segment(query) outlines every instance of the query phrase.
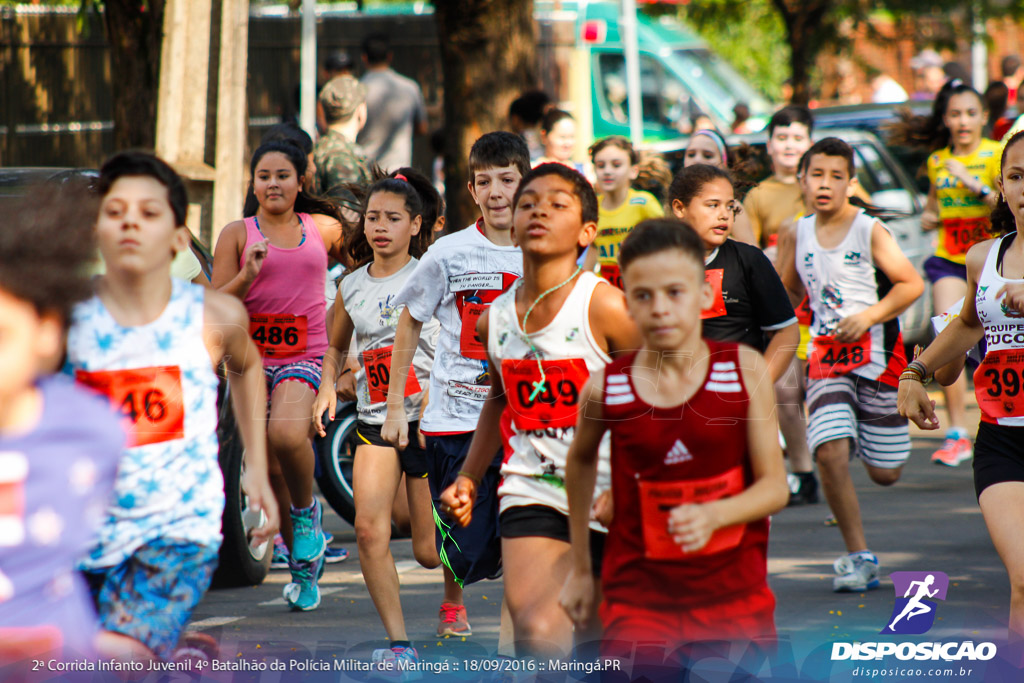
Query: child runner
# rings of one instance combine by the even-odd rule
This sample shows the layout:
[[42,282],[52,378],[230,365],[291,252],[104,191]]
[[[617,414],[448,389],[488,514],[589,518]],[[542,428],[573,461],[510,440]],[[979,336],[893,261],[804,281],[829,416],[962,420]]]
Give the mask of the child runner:
[[[470,524],[477,485],[486,472],[493,452],[500,446],[499,423],[504,410],[510,409],[514,430],[510,452],[502,465],[499,492],[505,594],[514,626],[517,655],[564,657],[573,647],[572,624],[556,600],[569,568],[568,506],[565,494],[565,457],[575,433],[577,403],[586,378],[610,362],[610,354],[635,349],[641,340],[627,313],[622,292],[601,284],[601,279],[577,265],[578,254],[585,250],[596,232],[597,200],[584,176],[560,164],[542,164],[525,175],[515,199],[515,241],[523,250],[524,276],[511,290],[497,299],[479,325],[481,338],[487,338],[490,363],[502,371],[494,380],[477,427],[476,436],[456,481],[441,497],[449,513],[461,524]],[[601,452],[597,487],[600,492],[610,488],[607,441]],[[592,519],[595,568],[599,568],[605,528]]]
[[[781,267],[776,258],[780,233],[791,233],[796,220],[804,213],[803,193],[797,178],[798,163],[811,144],[813,121],[810,110],[803,106],[791,105],[776,112],[769,121],[767,151],[771,159],[773,175],[751,190],[744,199],[744,211],[748,215],[755,239],[781,273]],[[813,461],[807,444],[806,421],[804,409],[804,349],[809,339],[810,311],[802,304],[796,307],[801,334],[801,342],[789,371],[776,384],[780,429],[786,444],[786,454],[791,470],[791,505],[818,503],[818,483],[815,477]]]
[[[522,254],[511,238],[513,199],[522,177],[529,169],[528,148],[521,137],[504,131],[485,134],[474,143],[469,156],[469,190],[482,215],[475,224],[436,241],[424,255],[395,298],[395,306],[404,305],[395,335],[385,422],[381,430],[383,440],[404,451],[411,440],[405,397],[409,368],[426,322],[436,317],[441,325],[429,385],[429,398],[418,427],[426,438],[428,483],[435,508],[439,508],[439,495],[454,481],[466,454],[491,384],[485,344],[476,332],[476,322],[490,304],[522,275]],[[487,474],[483,477],[475,507],[473,524],[463,529],[436,515],[438,552],[445,566],[445,598],[440,608],[438,635],[469,635],[471,631],[462,597],[463,585],[495,576],[501,565],[497,520],[497,483],[502,451],[496,447]]]
[[[313,421],[319,435],[326,436],[322,415],[334,420],[337,400],[335,383],[348,358],[353,330],[356,335],[360,371],[357,375],[358,439],[353,470],[356,534],[363,577],[391,642],[390,650],[375,652],[374,658],[390,657],[408,662],[418,662],[417,653],[408,640],[399,595],[399,580],[390,548],[392,509],[404,471],[409,505],[414,556],[429,569],[441,564],[434,543],[434,526],[427,480],[426,454],[417,440],[412,438],[404,451],[398,452],[379,436],[385,413],[396,327],[403,307],[395,304],[396,295],[414,270],[432,240],[432,228],[441,199],[429,180],[411,168],[404,168],[370,186],[360,229],[348,242],[348,250],[357,268],[343,279],[335,305],[330,347],[325,357],[323,377],[313,411]],[[416,435],[423,393],[430,374],[438,325],[433,319],[424,326],[404,393],[406,414],[414,417],[408,431]]]
[[850,458],[860,457],[872,481],[885,487],[897,481],[911,448],[907,422],[896,413],[897,376],[906,363],[898,316],[923,293],[923,282],[886,227],[849,202],[855,182],[853,148],[838,138],[826,138],[814,144],[801,161],[802,185],[815,213],[798,221],[794,257],[783,264],[783,281],[795,302],[807,295],[814,314],[808,357],[809,442],[817,462],[824,492],[842,534],[848,553],[835,562],[834,590],[857,592],[878,587],[879,564],[876,555],[868,550],[856,493],[850,474]]
[[[936,97],[931,119],[932,127],[928,130],[930,146],[934,151],[926,162],[931,187],[921,225],[926,230],[938,229],[936,253],[925,262],[925,272],[931,282],[934,311],[944,311],[964,297],[967,291],[966,255],[971,246],[988,238],[989,214],[998,201],[998,193],[994,191],[999,175],[1000,143],[982,137],[985,115],[985,107],[978,93],[969,86],[955,80],[946,84]],[[932,463],[956,466],[972,457],[973,449],[967,429],[966,397],[967,387],[966,376],[943,389],[949,420],[943,446],[932,455]]]
[[693,230],[673,218],[644,221],[625,239],[620,252],[628,311],[643,335],[642,348],[593,373],[582,393],[576,436],[569,450],[566,479],[569,504],[572,566],[560,602],[577,624],[587,619],[595,608],[588,519],[598,471],[599,445],[605,433],[611,431],[611,471],[614,514],[605,546],[600,614],[605,629],[601,656],[629,656],[636,641],[666,643],[668,652],[697,639],[744,639],[774,635],[774,597],[767,584],[768,516],[786,505],[787,490],[774,413],[775,405],[766,365],[759,352],[735,343],[703,340],[700,313],[711,305],[711,290],[704,277],[705,246]]
[[[731,171],[740,178],[742,173],[740,166],[748,166],[748,162],[735,159],[724,138],[717,131],[709,129],[701,129],[694,132],[688,140],[683,162],[684,168],[697,164],[705,164]],[[754,236],[747,213],[743,209],[742,204],[737,202],[731,238],[757,246],[758,242]],[[749,146],[744,144],[741,150],[749,150]]]
[[586,164],[573,159],[576,145],[577,127],[575,119],[569,112],[555,108],[551,108],[546,112],[541,120],[540,127],[541,141],[545,154],[531,163],[535,166],[544,163],[560,163],[568,166],[587,176],[589,180],[593,180],[593,169]]
[[705,246],[705,277],[712,291],[712,306],[701,313],[703,335],[712,340],[741,342],[760,350],[765,356],[773,383],[778,380],[789,367],[799,340],[796,317],[781,280],[771,263],[757,247],[728,239],[736,207],[732,178],[727,170],[706,164],[696,164],[685,168],[677,174],[669,190],[672,213],[693,227]]
[[654,196],[647,192],[633,189],[630,184],[637,178],[639,170],[637,153],[628,139],[621,136],[612,136],[600,140],[590,147],[589,151],[597,176],[597,188],[600,194],[598,208],[597,235],[587,252],[584,268],[589,271],[593,269],[595,263],[599,264],[602,277],[621,289],[621,278],[617,262],[617,248],[633,226],[645,219],[662,216],[664,212],[661,205]]
[[107,272],[96,280],[96,296],[75,308],[67,343],[67,364],[79,382],[104,394],[124,418],[129,443],[121,458],[114,490],[100,532],[83,564],[93,588],[104,633],[97,643],[102,655],[120,658],[169,658],[188,619],[208,587],[217,562],[224,498],[223,480],[218,461],[217,365],[226,362],[235,417],[246,448],[243,486],[252,509],[264,509],[268,521],[253,532],[253,544],[270,540],[276,531],[278,512],[268,480],[262,416],[252,409],[266,398],[257,351],[246,333],[247,316],[237,300],[169,276],[174,253],[188,247],[187,200],[183,182],[166,163],[143,152],[125,152],[110,158],[100,170],[99,188],[102,198],[96,229]]
[[24,662],[24,676],[6,668],[7,675],[28,680],[29,660],[55,658],[71,661],[92,657],[98,625],[85,582],[74,569],[99,521],[113,486],[124,436],[108,404],[52,370],[62,351],[64,330],[74,304],[92,295],[86,269],[94,257],[93,215],[83,209],[91,199],[84,188],[62,188],[56,202],[52,188],[39,188],[6,210],[0,229],[0,548],[0,669],[11,662]]
[[991,232],[999,236],[970,247],[966,259],[968,293],[961,311],[923,353],[901,373],[899,388],[899,410],[923,429],[934,430],[940,428],[933,406],[922,383],[933,369],[959,362],[973,346],[983,339],[987,342],[987,353],[974,375],[976,397],[982,413],[974,449],[974,476],[976,493],[989,533],[1009,575],[1011,586],[1009,637],[1018,641],[1024,634],[1024,594],[1019,577],[1024,569],[1024,545],[1020,534],[1024,520],[1024,406],[1019,395],[1024,334],[1024,277],[1024,242],[1019,238],[1024,222],[1024,134],[1018,133],[1009,140],[1000,158],[1002,171],[996,187],[1006,197],[992,214]]
[[309,194],[300,186],[306,171],[307,155],[292,143],[277,141],[263,144],[254,153],[251,164],[251,185],[259,205],[255,215],[226,225],[216,245],[212,282],[213,286],[242,300],[249,314],[249,330],[262,355],[269,403],[267,437],[271,482],[280,508],[291,512],[283,516],[281,533],[290,551],[291,582],[284,587],[284,597],[293,610],[314,610],[320,602],[318,583],[327,542],[321,526],[322,506],[313,496],[314,455],[310,441],[312,406],[320,383],[321,359],[327,348],[324,292],[329,255],[342,262],[342,224],[334,204]]

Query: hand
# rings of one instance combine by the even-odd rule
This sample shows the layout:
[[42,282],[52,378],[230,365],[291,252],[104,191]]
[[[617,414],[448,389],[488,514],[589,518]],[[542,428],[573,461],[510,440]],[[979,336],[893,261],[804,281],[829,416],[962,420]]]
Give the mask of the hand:
[[1001,287],[997,292],[995,296],[997,300],[1004,296],[1006,297],[1004,303],[1006,307],[1019,313],[1024,315],[1024,284],[1017,284],[1007,284]]
[[348,371],[339,376],[336,383],[336,393],[337,399],[344,402],[355,401],[357,400],[355,373]]
[[871,315],[866,310],[862,312],[848,316],[840,320],[835,331],[835,337],[837,341],[845,343],[857,341],[867,332],[874,323]]
[[[417,430],[417,436],[419,445],[422,450],[426,450],[426,437],[423,432],[418,425]],[[421,420],[422,423],[422,417]]]
[[268,255],[268,248],[269,238],[264,240],[252,243],[245,251],[244,255],[243,270],[249,278],[255,278],[261,270],[263,263]]
[[945,170],[966,184],[968,179],[974,180],[966,166],[958,160],[949,157],[944,163]]
[[669,512],[668,529],[675,542],[681,546],[684,552],[696,552],[705,546],[718,526],[711,509],[707,504],[684,504],[674,508]]
[[936,403],[928,398],[924,385],[920,382],[912,380],[899,381],[898,396],[898,410],[900,415],[909,419],[920,428],[926,430],[937,430],[940,425],[934,410]]
[[446,514],[462,527],[467,527],[472,519],[472,509],[477,493],[477,484],[468,477],[460,475],[456,478],[455,482],[443,491],[440,497],[441,503],[441,512]]
[[266,542],[271,542],[279,530],[280,520],[278,505],[267,475],[266,471],[258,472],[252,469],[246,469],[242,479],[242,489],[248,500],[248,510],[253,511],[262,510],[265,517],[263,524],[250,530],[249,544],[253,547],[258,546]]
[[559,599],[560,604],[575,624],[583,624],[589,621],[593,613],[595,586],[594,578],[590,572],[579,572],[573,568],[569,574],[561,591]]
[[408,432],[408,423],[405,412],[404,407],[396,410],[388,409],[386,414],[385,421],[381,428],[381,438],[401,452],[406,449],[409,443]]
[[598,495],[593,504],[591,510],[591,519],[595,520],[607,528],[611,524],[614,514],[613,502],[610,488],[606,489]]
[[335,392],[330,390],[325,382],[318,392],[314,402],[312,419],[315,430],[320,437],[326,437],[326,427],[322,417],[326,410],[328,417],[327,425],[335,419],[337,403],[337,398]]
[[941,222],[937,213],[926,209],[921,216],[921,224],[922,230],[927,231],[936,230],[941,226]]

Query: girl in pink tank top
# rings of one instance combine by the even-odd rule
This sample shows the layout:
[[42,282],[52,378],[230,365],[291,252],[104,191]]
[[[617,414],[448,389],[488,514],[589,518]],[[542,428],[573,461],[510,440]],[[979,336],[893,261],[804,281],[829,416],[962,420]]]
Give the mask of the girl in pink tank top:
[[[327,544],[320,524],[321,510],[313,495],[313,452],[310,444],[312,407],[320,381],[322,357],[327,348],[325,292],[329,255],[344,262],[341,215],[332,202],[308,195],[301,187],[309,159],[301,149],[286,140],[262,144],[254,154],[251,164],[251,188],[259,205],[254,215],[225,226],[216,245],[212,281],[213,287],[236,296],[244,303],[250,318],[250,332],[262,356],[268,391],[267,431],[270,479],[282,513],[281,532],[289,551],[292,580],[284,589],[284,598],[293,610],[310,610],[318,607],[320,595],[317,583]],[[249,415],[262,414],[256,408]]]

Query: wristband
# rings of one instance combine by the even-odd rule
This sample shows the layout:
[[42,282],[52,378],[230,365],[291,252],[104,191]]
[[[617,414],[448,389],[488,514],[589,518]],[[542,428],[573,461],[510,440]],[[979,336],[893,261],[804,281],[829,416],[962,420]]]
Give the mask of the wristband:
[[910,380],[918,382],[922,384],[924,383],[922,378],[918,374],[914,372],[905,372],[899,376],[898,381],[901,382],[905,380],[911,381]]
[[350,367],[345,367],[339,375],[339,377],[344,375],[347,373],[352,372],[352,368]]
[[465,477],[469,479],[478,487],[481,483],[481,479],[475,475],[464,470],[459,470],[456,475]]

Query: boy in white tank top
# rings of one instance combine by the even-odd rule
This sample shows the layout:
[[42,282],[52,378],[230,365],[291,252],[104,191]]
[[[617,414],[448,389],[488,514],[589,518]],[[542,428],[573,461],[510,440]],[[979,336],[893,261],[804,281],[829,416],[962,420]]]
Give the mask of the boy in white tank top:
[[68,369],[84,384],[104,395],[124,418],[128,441],[101,528],[83,565],[92,586],[103,630],[96,645],[102,656],[120,659],[170,659],[181,632],[208,587],[217,562],[224,497],[217,447],[217,379],[214,368],[223,361],[227,365],[235,416],[245,447],[244,487],[252,510],[263,509],[267,522],[252,532],[254,546],[272,540],[279,524],[278,509],[268,480],[264,421],[253,407],[265,405],[266,393],[259,353],[248,335],[248,315],[237,299],[170,277],[173,254],[188,247],[188,230],[184,224],[187,201],[183,182],[166,163],[149,154],[126,151],[105,162],[99,180],[102,199],[96,230],[107,270],[96,282],[96,296],[75,308],[67,344]]
[[897,316],[923,293],[923,282],[888,230],[848,201],[856,186],[852,147],[837,138],[827,138],[813,145],[801,161],[801,180],[808,209],[814,213],[798,221],[795,254],[783,264],[782,278],[795,306],[807,292],[814,317],[808,349],[808,440],[819,468],[823,488],[844,539],[848,554],[836,560],[833,587],[836,592],[857,592],[878,587],[879,559],[868,550],[857,498],[849,470],[850,456],[861,458],[872,481],[885,486],[896,483],[911,449],[907,421],[895,411],[899,372],[906,364]]
[[[496,300],[477,326],[479,338],[486,339],[493,380],[469,452],[455,482],[442,493],[443,510],[464,526],[471,522],[477,489],[495,450],[500,447],[500,420],[508,408],[514,432],[501,469],[502,481],[498,488],[505,592],[514,627],[517,656],[564,657],[572,648],[573,623],[559,605],[558,596],[569,569],[568,506],[565,488],[566,455],[575,433],[578,401],[587,378],[611,360],[609,354],[638,348],[641,339],[626,310],[624,294],[576,264],[578,257],[596,237],[597,201],[591,186],[581,174],[561,164],[551,163],[536,167],[524,177],[515,199],[514,238],[523,250],[524,278]],[[610,488],[609,445],[603,444],[597,478],[599,492]],[[604,526],[592,520],[596,549],[603,547]]]

